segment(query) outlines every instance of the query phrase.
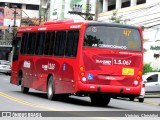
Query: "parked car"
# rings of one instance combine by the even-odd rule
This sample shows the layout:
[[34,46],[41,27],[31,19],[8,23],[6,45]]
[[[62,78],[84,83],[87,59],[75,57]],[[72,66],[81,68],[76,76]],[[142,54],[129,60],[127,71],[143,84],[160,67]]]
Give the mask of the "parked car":
[[145,74],[141,77],[143,77],[143,81],[145,82],[145,89],[146,93],[153,92],[160,92],[160,72],[150,72]]
[[11,63],[8,61],[4,60],[0,60],[0,73],[9,74],[11,74]]

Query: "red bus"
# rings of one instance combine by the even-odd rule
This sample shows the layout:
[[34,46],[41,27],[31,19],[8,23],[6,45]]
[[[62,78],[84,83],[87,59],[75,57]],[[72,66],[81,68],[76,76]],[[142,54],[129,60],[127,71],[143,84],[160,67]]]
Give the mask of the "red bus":
[[11,78],[11,84],[21,85],[21,91],[26,94],[30,88],[46,92],[49,99],[54,99],[58,96],[69,95],[85,95],[90,97],[93,104],[102,105],[107,105],[112,97],[125,97],[134,98],[140,95],[142,84],[143,51],[143,40],[141,27],[102,22],[84,21],[79,22],[71,21],[59,21],[55,22],[48,22],[41,26],[31,26],[19,28],[15,39],[13,43],[13,60]]

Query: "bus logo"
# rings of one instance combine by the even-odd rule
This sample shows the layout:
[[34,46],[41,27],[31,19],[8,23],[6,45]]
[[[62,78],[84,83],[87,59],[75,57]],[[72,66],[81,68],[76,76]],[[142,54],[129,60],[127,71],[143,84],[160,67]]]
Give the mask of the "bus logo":
[[31,66],[31,65],[30,61],[24,61],[23,67],[26,68],[30,68]]
[[106,65],[112,65],[112,61],[110,60],[96,60],[96,63]]
[[55,64],[51,63],[46,64],[48,65],[42,65],[42,69],[46,70],[44,71],[50,70],[54,70],[55,68]]

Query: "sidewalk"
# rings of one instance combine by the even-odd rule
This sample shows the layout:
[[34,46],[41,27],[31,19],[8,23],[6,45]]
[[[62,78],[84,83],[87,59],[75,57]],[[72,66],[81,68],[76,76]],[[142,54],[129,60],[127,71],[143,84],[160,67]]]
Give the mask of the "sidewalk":
[[160,106],[160,93],[146,93],[144,101],[144,103],[150,104],[158,106]]

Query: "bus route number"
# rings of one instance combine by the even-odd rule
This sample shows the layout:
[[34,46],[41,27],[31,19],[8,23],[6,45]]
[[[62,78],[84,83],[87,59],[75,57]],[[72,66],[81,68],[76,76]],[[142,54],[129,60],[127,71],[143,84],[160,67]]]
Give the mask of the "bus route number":
[[129,37],[131,33],[131,30],[124,30],[123,32],[124,36]]
[[129,66],[131,64],[131,60],[124,60],[118,59],[114,59],[114,64],[117,65],[125,65]]

